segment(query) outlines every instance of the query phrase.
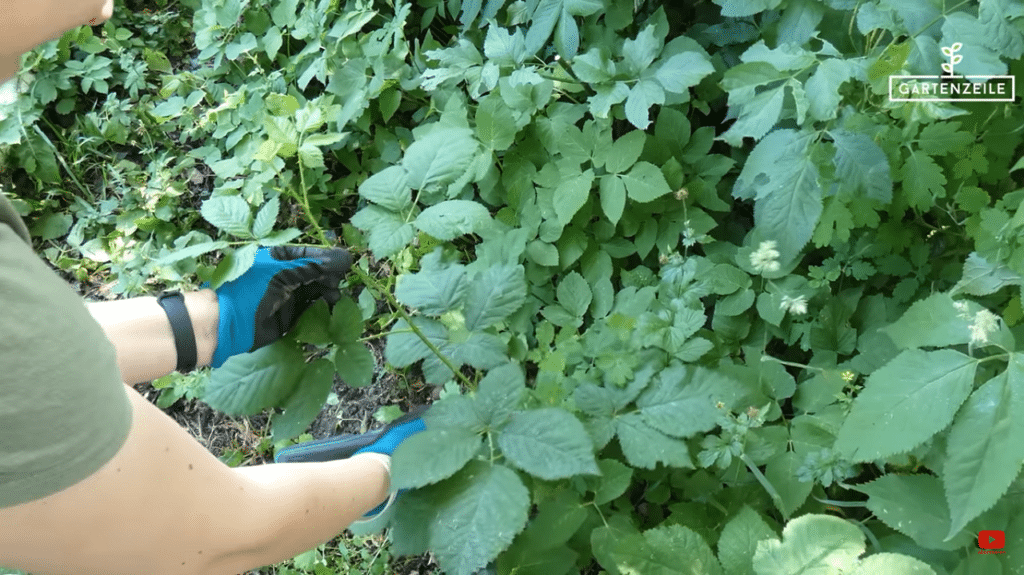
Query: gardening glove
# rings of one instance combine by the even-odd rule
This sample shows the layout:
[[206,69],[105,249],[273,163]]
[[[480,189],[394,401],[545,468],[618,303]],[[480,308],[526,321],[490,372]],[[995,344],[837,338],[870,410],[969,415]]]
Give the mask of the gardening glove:
[[[212,367],[219,368],[230,356],[253,351],[274,342],[292,329],[300,317],[313,303],[322,298],[332,307],[340,297],[338,285],[350,268],[353,259],[348,251],[339,248],[331,249],[308,247],[279,246],[258,249],[254,259],[254,265],[240,277],[224,284],[216,290],[219,306],[218,341],[211,363]],[[206,282],[200,287],[207,288],[210,284]]]

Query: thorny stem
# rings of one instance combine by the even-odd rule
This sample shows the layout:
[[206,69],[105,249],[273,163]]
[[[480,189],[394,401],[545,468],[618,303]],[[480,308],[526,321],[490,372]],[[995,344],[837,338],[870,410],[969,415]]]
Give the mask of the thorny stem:
[[390,304],[402,317],[410,328],[421,340],[468,388],[472,389],[475,387],[470,380],[431,342],[413,322],[411,316],[407,313],[402,305],[398,303],[390,292],[382,288],[372,277],[367,274],[358,266],[352,266],[351,269],[355,271],[362,281],[367,285],[372,287],[384,295]]

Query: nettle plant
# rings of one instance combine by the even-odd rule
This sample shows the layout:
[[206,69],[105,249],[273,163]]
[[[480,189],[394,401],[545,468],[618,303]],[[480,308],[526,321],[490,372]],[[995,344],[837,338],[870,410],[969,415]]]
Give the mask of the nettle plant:
[[[1019,573],[1024,561],[1024,362],[1020,350],[1024,264],[1024,192],[1018,185],[1024,111],[1009,103],[892,102],[887,93],[889,75],[939,75],[944,48],[959,42],[959,73],[988,76],[1024,72],[1024,8],[1006,0],[955,3],[926,0],[725,0],[664,4],[626,0],[425,0],[391,3],[286,0],[270,6],[215,0],[199,5],[192,22],[205,70],[165,78],[165,95],[153,114],[169,126],[190,126],[203,99],[228,93],[201,121],[214,143],[200,151],[218,174],[217,187],[200,212],[224,236],[218,240],[194,230],[161,260],[172,267],[216,250],[227,251],[217,268],[198,271],[217,286],[245,272],[256,246],[294,242],[304,226],[320,245],[345,244],[362,254],[351,275],[361,297],[311,309],[289,338],[224,364],[205,385],[205,401],[231,414],[277,407],[272,431],[279,446],[300,434],[322,407],[336,373],[352,386],[370,383],[376,365],[362,338],[368,323],[386,334],[386,360],[392,368],[413,370],[444,391],[425,417],[428,427],[394,454],[394,486],[404,489],[390,534],[396,553],[433,552],[445,573],[468,575],[490,564],[500,573],[786,574],[801,572],[884,574]],[[973,537],[981,528],[1006,530],[1005,555],[976,554]]]

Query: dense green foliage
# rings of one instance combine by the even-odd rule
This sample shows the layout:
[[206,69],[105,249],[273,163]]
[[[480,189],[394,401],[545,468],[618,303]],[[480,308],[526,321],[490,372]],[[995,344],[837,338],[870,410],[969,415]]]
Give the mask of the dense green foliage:
[[[191,0],[198,70],[174,72],[167,57],[145,47],[111,21],[100,41],[86,28],[38,51],[32,86],[0,124],[0,139],[43,194],[22,194],[18,203],[43,239],[59,237],[119,277],[118,291],[135,294],[146,278],[175,283],[195,273],[217,285],[245,273],[257,245],[342,242],[363,254],[349,281],[364,288],[359,299],[311,309],[290,337],[215,370],[202,393],[210,406],[244,415],[279,406],[272,429],[279,446],[299,435],[322,408],[336,372],[351,386],[372,381],[375,360],[362,342],[364,332],[387,333],[386,359],[393,368],[414,370],[444,391],[427,416],[427,431],[409,440],[394,456],[395,484],[405,488],[390,535],[397,553],[433,552],[446,573],[468,575],[490,563],[502,574],[607,573],[769,575],[803,572],[885,574],[1024,573],[1024,358],[1017,342],[1024,337],[1024,189],[1019,189],[1024,113],[1015,103],[893,102],[887,92],[891,74],[939,75],[945,47],[961,42],[961,75],[1024,74],[1024,6],[1013,0],[719,0],[688,3],[623,0],[419,0],[404,2],[283,0],[268,6],[236,0]],[[98,153],[114,154],[135,131],[111,111],[131,107],[146,136],[195,146],[154,156],[143,193],[85,197],[61,211],[59,161],[45,129],[57,114]],[[201,163],[213,169],[216,185],[188,226],[170,224],[184,189],[173,177]],[[977,554],[974,539],[979,529],[1006,530],[1005,555]],[[145,84],[158,81],[160,93],[129,105]],[[226,255],[215,268],[198,262],[215,250]],[[90,95],[102,112],[79,108]],[[121,179],[104,190],[142,185]],[[47,253],[60,266],[66,254]]]

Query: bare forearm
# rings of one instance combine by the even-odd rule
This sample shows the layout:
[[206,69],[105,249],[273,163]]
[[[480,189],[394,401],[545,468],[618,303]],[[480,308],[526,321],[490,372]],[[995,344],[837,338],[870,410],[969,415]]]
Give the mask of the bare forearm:
[[[116,348],[119,367],[125,382],[134,385],[151,381],[174,371],[177,363],[177,353],[171,326],[165,311],[157,302],[156,297],[139,297],[131,299],[87,304],[89,310]],[[184,294],[186,306],[195,332],[198,367],[209,365],[216,349],[219,311],[216,293],[208,289]]]

